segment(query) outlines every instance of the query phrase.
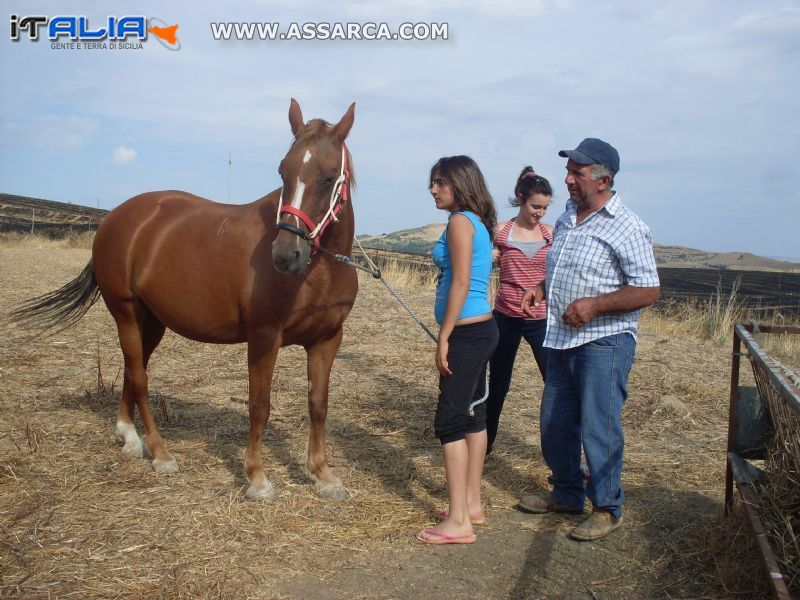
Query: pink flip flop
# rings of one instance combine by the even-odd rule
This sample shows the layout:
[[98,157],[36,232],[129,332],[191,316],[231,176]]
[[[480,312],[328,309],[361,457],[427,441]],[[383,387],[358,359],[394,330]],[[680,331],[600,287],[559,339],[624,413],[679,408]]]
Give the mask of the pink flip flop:
[[[442,510],[434,511],[432,514],[433,518],[440,521],[445,521],[449,516],[449,512],[447,508]],[[486,517],[482,513],[477,515],[470,515],[470,521],[472,525],[482,525],[486,523]]]
[[[457,544],[473,544],[476,540],[476,535],[474,534],[458,537],[447,534],[431,528],[416,533],[415,537],[423,543],[434,545]],[[434,536],[432,537],[423,537],[425,536]]]

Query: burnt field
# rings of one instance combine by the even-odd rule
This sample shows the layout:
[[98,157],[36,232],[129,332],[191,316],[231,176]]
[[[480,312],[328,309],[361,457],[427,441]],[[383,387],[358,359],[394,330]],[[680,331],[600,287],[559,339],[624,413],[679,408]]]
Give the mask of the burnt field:
[[52,238],[62,238],[74,231],[89,231],[97,228],[98,223],[108,212],[107,210],[4,193],[0,193],[0,232],[34,233]]
[[727,298],[735,287],[737,300],[746,308],[767,312],[773,311],[796,316],[800,314],[800,273],[783,273],[777,272],[679,268],[658,268],[662,289],[662,301],[694,299],[704,301],[709,299],[720,290],[723,298]]
[[[724,303],[735,288],[736,302],[743,307],[752,310],[761,316],[770,317],[779,312],[786,317],[800,317],[800,273],[764,271],[751,271],[727,269],[673,268],[658,267],[662,293],[660,303],[664,304],[673,301],[690,301],[701,303],[709,302],[719,291]],[[395,264],[435,276],[436,270],[430,257],[384,250],[368,248],[367,252],[381,269]]]

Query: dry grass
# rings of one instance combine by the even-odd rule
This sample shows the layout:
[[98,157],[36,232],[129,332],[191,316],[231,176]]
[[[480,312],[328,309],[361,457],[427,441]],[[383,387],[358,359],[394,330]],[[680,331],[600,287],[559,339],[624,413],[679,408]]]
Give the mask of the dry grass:
[[644,311],[644,321],[650,329],[669,335],[685,335],[718,343],[728,342],[732,333],[733,325],[747,320],[748,314],[738,296],[738,281],[727,296],[723,295],[718,284],[717,292],[711,295],[708,300],[670,301],[662,302]]
[[[773,316],[765,320],[761,310],[748,311],[735,293],[721,300],[714,294],[708,301],[665,301],[644,310],[642,314],[642,322],[645,329],[665,335],[688,336],[695,339],[712,341],[717,344],[727,344],[731,339],[734,324],[755,321],[765,324],[788,325],[798,325],[800,321]],[[764,338],[764,349],[781,360],[794,365],[800,356],[800,336],[770,334]]]
[[780,362],[796,374],[800,374],[800,335],[792,334],[770,334],[764,335],[760,343],[761,347],[771,356]]
[[714,341],[725,341],[730,337],[734,324],[741,322],[744,315],[744,306],[737,296],[742,277],[738,277],[734,282],[727,296],[723,294],[721,281],[718,281],[716,292],[711,295],[702,323],[702,332],[705,337]]
[[710,596],[731,598],[736,597],[750,598],[769,597],[771,592],[761,567],[762,559],[743,506],[740,502],[735,502],[733,512],[726,517],[720,510],[710,517],[688,525],[685,531],[686,547],[676,552],[684,566],[687,573],[691,573],[699,587],[705,587]]
[[433,270],[410,262],[401,262],[393,261],[384,263],[381,272],[383,279],[393,287],[430,289],[434,287],[436,283],[436,275]]
[[66,248],[81,249],[91,249],[94,240],[95,232],[91,231],[74,232],[70,231],[64,237],[58,238],[52,238],[47,235],[35,232],[33,234],[14,232],[0,232],[0,248],[19,248],[40,250],[43,249],[62,249]]
[[[282,495],[272,504],[246,502],[242,464],[247,426],[245,347],[198,344],[169,333],[150,363],[151,397],[163,436],[182,469],[172,478],[155,476],[146,460],[123,460],[112,438],[120,385],[120,359],[113,321],[100,303],[76,327],[55,337],[29,341],[13,330],[0,343],[0,588],[7,596],[32,597],[414,597],[443,593],[429,574],[451,570],[448,590],[451,597],[563,596],[565,580],[580,581],[575,597],[750,597],[763,594],[758,562],[741,555],[720,518],[727,419],[728,355],[721,345],[701,338],[661,332],[647,320],[643,326],[624,416],[626,428],[626,525],[618,533],[592,545],[569,542],[564,535],[574,523],[561,517],[528,518],[512,510],[519,494],[547,489],[547,471],[538,448],[538,402],[542,387],[529,353],[521,348],[495,451],[486,468],[484,491],[489,519],[474,547],[455,549],[421,549],[408,533],[430,524],[428,513],[446,502],[440,449],[430,432],[437,388],[432,343],[369,275],[360,275],[360,290],[332,376],[328,429],[330,462],[350,490],[350,498],[338,504],[318,497],[301,467],[307,436],[305,355],[299,347],[282,349],[273,384],[273,411],[263,448],[268,475]],[[90,255],[84,250],[0,246],[0,314],[22,299],[54,289],[79,272]],[[420,288],[416,274],[386,271],[387,278],[430,325],[433,300],[432,281]],[[752,579],[737,577],[734,565],[753,572]],[[663,402],[665,395],[681,400],[686,410]]]

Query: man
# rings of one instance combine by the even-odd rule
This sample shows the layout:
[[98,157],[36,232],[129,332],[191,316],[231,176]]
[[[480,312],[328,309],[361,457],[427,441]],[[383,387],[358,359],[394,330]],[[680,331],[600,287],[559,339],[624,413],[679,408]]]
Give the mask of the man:
[[[569,534],[573,539],[588,541],[603,537],[621,525],[624,496],[621,481],[624,441],[620,412],[627,395],[627,378],[634,358],[639,310],[658,301],[660,290],[649,227],[624,205],[612,187],[619,168],[619,154],[610,144],[595,138],[586,138],[573,150],[561,150],[559,155],[568,159],[566,180],[570,196],[565,213],[558,218],[554,230],[554,244],[548,255],[545,285],[526,291],[521,304],[527,314],[547,296],[547,328],[544,345],[551,349],[541,407],[540,422],[543,455],[552,473],[548,480],[553,487],[547,496],[524,495],[519,501],[520,509],[534,513],[559,512],[582,514],[586,495],[594,505],[590,516]],[[586,484],[581,467],[581,444],[591,473]]]

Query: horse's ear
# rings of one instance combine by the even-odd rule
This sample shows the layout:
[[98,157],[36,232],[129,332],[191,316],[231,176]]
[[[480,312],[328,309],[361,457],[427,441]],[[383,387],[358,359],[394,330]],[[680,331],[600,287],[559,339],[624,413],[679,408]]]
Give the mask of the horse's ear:
[[353,102],[339,122],[334,128],[334,135],[344,142],[353,124],[354,120],[355,102]]
[[304,123],[301,109],[299,103],[292,97],[290,104],[289,117],[292,133],[296,136],[299,131],[304,127]]

